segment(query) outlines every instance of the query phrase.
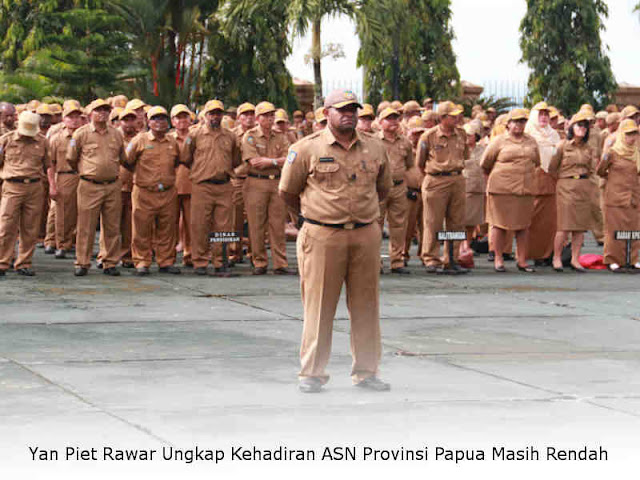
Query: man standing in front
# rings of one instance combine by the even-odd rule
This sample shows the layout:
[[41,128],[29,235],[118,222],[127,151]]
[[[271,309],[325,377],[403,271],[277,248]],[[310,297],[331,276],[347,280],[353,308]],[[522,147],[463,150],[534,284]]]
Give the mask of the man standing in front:
[[379,312],[379,253],[381,242],[381,231],[378,223],[379,203],[391,189],[392,180],[386,152],[380,141],[356,132],[358,102],[354,93],[337,89],[325,99],[324,113],[328,120],[328,128],[301,140],[290,149],[279,186],[280,194],[291,208],[300,211],[305,220],[297,241],[297,251],[304,311],[303,335],[300,355],[302,368],[299,374],[299,389],[306,393],[319,392],[328,379],[325,369],[330,356],[333,322],[342,284],[346,284],[349,314],[351,322],[352,380],[355,386],[376,391],[387,391],[391,387],[377,377],[381,351]]
[[97,99],[87,107],[92,122],[79,128],[73,135],[67,151],[67,160],[71,168],[79,172],[80,180],[77,191],[78,197],[78,210],[76,246],[75,276],[86,276],[90,265],[98,219],[102,216],[101,225],[104,237],[105,253],[102,259],[104,275],[120,276],[116,266],[120,259],[121,249],[120,221],[122,204],[121,185],[119,178],[119,166],[125,164],[126,158],[122,134],[108,124],[111,106],[102,99]]

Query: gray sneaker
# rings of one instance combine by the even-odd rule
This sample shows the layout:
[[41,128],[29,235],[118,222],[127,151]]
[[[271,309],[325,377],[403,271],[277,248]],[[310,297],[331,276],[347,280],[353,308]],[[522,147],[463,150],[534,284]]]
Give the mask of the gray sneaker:
[[379,392],[386,391],[390,391],[390,384],[382,381],[377,376],[371,376],[354,385],[356,387]]
[[299,380],[298,388],[301,392],[306,393],[317,393],[321,391],[323,383],[320,379],[313,377],[304,377]]

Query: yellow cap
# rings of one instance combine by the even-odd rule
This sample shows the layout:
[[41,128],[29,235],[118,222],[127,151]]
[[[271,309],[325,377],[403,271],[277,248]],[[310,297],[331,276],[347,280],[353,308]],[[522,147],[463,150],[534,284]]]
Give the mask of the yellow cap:
[[435,111],[431,110],[426,110],[421,116],[421,117],[425,122],[430,121],[437,121],[439,117],[438,116],[438,115]]
[[541,101],[534,105],[533,109],[531,110],[535,111],[539,111],[544,110],[550,111],[550,108],[546,101]]
[[35,137],[39,133],[39,128],[40,116],[28,110],[21,112],[18,118],[18,123],[17,130],[20,135],[31,137]]
[[391,107],[388,107],[380,114],[379,119],[381,120],[393,115],[399,116],[401,114],[397,110]]
[[471,122],[464,125],[463,124],[463,128],[467,134],[468,135],[474,135],[479,134],[478,127],[476,123]]
[[119,116],[120,121],[121,120],[130,115],[132,115],[137,118],[137,114],[136,110],[130,108],[126,108],[122,110]]
[[265,101],[258,103],[256,106],[255,112],[256,116],[267,114],[271,112],[275,112],[276,108],[275,107],[272,103]]
[[401,112],[403,108],[403,104],[402,102],[398,100],[395,100],[391,102],[390,107],[397,111]]
[[388,101],[383,101],[379,103],[376,110],[378,115],[386,108],[390,106],[392,104]]
[[438,104],[437,111],[438,115],[443,116],[445,115],[454,116],[460,115],[464,111],[459,106],[450,101],[445,101]]
[[37,100],[34,99],[34,100],[29,101],[26,106],[26,109],[35,112],[36,108],[37,109],[41,102]]
[[562,115],[559,115],[558,118],[558,126],[560,126],[564,124],[566,120]]
[[591,112],[592,113],[594,113],[593,107],[589,104],[586,103],[586,104],[581,105],[580,110],[587,110]]
[[592,108],[581,108],[579,111],[584,113],[588,118],[589,121],[595,119],[595,115]]
[[297,110],[293,112],[293,116],[294,118],[299,117],[304,117],[303,111]]
[[407,124],[407,128],[411,130],[426,130],[425,123],[425,121],[419,116],[413,116],[408,120]]
[[517,108],[512,110],[511,110],[508,115],[508,121],[513,121],[525,119],[525,120],[528,119],[528,115],[526,109]]
[[81,105],[76,101],[74,100],[64,101],[63,117],[65,117],[69,115],[74,112],[78,112],[83,113],[83,110]]
[[606,122],[607,126],[609,126],[620,122],[621,118],[621,114],[617,112],[612,112],[607,115]]
[[109,117],[109,121],[114,121],[112,120],[118,119],[118,121],[120,117],[120,113],[124,110],[122,107],[113,107]]
[[324,108],[321,107],[321,108],[316,109],[315,114],[315,120],[318,124],[319,123],[326,121],[326,118],[324,114]]
[[247,112],[255,112],[256,108],[254,105],[248,102],[245,102],[240,105],[237,110],[237,115],[240,115]]
[[332,91],[326,98],[324,104],[324,108],[342,108],[348,105],[354,104],[361,108],[363,107],[358,101],[357,97],[353,91],[342,89],[338,89]]
[[79,109],[82,109],[82,107],[80,103],[77,100],[73,99],[68,99],[63,102],[63,110],[67,109],[70,106],[72,106]]
[[215,99],[213,100],[209,100],[205,105],[203,110],[203,114],[205,114],[205,115],[210,112],[219,110],[220,111],[224,112],[224,103],[219,100]]
[[164,116],[168,118],[169,116],[167,111],[164,107],[160,106],[153,106],[148,110],[147,115],[147,119],[151,119],[156,116]]
[[177,116],[181,113],[186,113],[191,116],[191,112],[190,110],[186,105],[182,104],[177,104],[172,107],[172,108],[170,112],[170,116],[173,117]]
[[606,120],[606,118],[608,114],[608,112],[604,111],[600,111],[595,114],[596,119],[602,119]]
[[366,117],[368,116],[373,118],[375,117],[375,113],[371,104],[363,104],[362,108],[358,110],[358,117]]
[[111,109],[111,105],[104,100],[105,99],[98,98],[92,102],[86,107],[87,113],[91,113],[94,110],[101,107],[105,106]]
[[141,108],[144,108],[146,104],[141,100],[136,98],[131,100],[125,105],[125,109],[128,109],[137,110]]
[[638,127],[634,120],[630,119],[625,119],[620,123],[619,130],[623,133],[639,132],[638,131]]
[[287,112],[283,109],[277,109],[275,113],[275,123],[282,122],[287,122],[289,121]]
[[559,116],[560,114],[557,108],[553,106],[550,106],[549,108],[549,112],[550,118],[554,118]]
[[497,111],[494,107],[490,107],[486,109],[487,114],[488,113],[490,112],[497,113]]
[[630,118],[637,114],[639,111],[635,106],[631,105],[627,105],[622,111],[621,114],[622,118],[627,119],[625,118]]
[[585,110],[581,110],[573,116],[570,121],[570,125],[583,121],[589,121],[590,119],[588,112]]
[[35,113],[39,115],[54,115],[53,111],[49,105],[45,103],[41,103],[37,108]]
[[308,122],[313,122],[315,119],[315,113],[312,111],[310,111],[305,114],[305,120]]
[[111,98],[111,104],[115,109],[115,107],[119,107],[123,109],[125,108],[128,102],[128,100],[126,96],[122,95],[117,95]]
[[50,109],[53,113],[54,115],[63,113],[63,110],[60,104],[56,103],[52,103],[50,104],[49,105]]

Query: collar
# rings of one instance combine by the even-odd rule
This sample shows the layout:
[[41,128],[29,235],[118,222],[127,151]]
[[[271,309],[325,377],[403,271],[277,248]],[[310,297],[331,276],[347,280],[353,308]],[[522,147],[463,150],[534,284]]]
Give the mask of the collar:
[[[337,144],[343,147],[337,140],[329,127],[328,126],[322,130],[321,134],[328,145],[332,145]],[[357,143],[361,142],[362,138],[360,133],[356,128],[354,131],[354,138],[348,149],[349,150]]]
[[387,138],[384,136],[384,132],[381,130],[374,135],[378,138],[384,141],[390,142],[391,143],[395,143],[399,140],[400,136],[397,132],[391,140]]
[[161,139],[160,139],[156,137],[155,136],[151,130],[145,132],[145,134],[150,141],[161,142],[168,141],[167,136],[168,134],[166,133],[164,137]]
[[91,131],[96,133],[103,134],[108,134],[111,127],[110,127],[107,122],[106,129],[103,133],[98,132],[93,122],[91,122],[89,123]]

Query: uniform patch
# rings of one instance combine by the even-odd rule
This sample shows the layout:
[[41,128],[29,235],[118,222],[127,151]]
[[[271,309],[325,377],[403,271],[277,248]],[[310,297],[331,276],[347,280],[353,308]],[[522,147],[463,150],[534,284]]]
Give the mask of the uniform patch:
[[145,150],[149,150],[154,148],[154,145],[150,144],[145,146]]
[[295,160],[297,156],[297,153],[294,151],[290,151],[287,157],[287,162],[288,164],[292,164]]
[[336,160],[332,157],[321,157],[320,159],[319,157],[319,162],[322,163],[331,163],[335,161]]
[[187,145],[189,145],[193,142],[192,141],[191,137],[187,137],[185,141],[186,146]]
[[72,138],[69,145],[73,148],[77,147],[76,146],[76,142],[75,138]]
[[420,145],[420,146],[422,149],[426,149],[427,147],[427,145],[425,141],[422,141]]
[[129,154],[130,154],[133,148],[133,144],[131,143],[129,143],[126,149],[126,153]]
[[255,145],[255,141],[253,137],[251,136],[250,135],[247,139],[247,142],[251,145]]

